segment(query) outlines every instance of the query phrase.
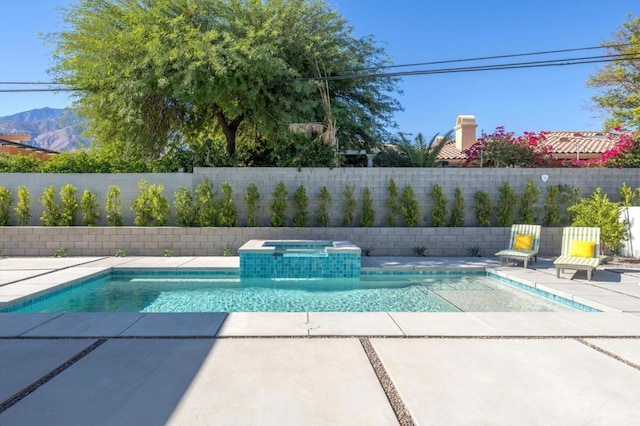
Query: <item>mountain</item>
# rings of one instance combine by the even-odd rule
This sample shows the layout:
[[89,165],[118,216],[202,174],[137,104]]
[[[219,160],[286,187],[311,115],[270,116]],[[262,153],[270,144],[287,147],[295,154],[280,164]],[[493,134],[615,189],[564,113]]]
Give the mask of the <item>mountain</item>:
[[81,146],[87,145],[88,140],[81,135],[84,129],[83,120],[68,109],[41,108],[18,113],[0,118],[0,134],[28,134],[31,138],[29,145],[56,151],[72,151]]

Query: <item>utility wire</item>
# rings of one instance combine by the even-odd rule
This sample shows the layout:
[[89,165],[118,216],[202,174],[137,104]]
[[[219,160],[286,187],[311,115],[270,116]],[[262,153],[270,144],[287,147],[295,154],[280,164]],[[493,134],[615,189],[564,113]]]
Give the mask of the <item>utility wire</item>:
[[9,93],[32,92],[63,92],[78,91],[82,91],[86,89],[76,88],[58,88],[56,89],[0,89],[0,93]]
[[468,62],[493,59],[500,59],[516,57],[530,56],[551,54],[590,50],[608,48],[627,47],[633,45],[633,43],[629,43],[627,44],[618,44],[607,46],[593,46],[589,47],[554,50],[534,52],[511,54],[491,56],[480,57],[460,59],[446,60],[416,63],[393,65],[384,65],[373,67],[353,70],[354,72],[369,71],[371,70],[407,67],[430,65],[436,65],[449,63]]
[[[637,54],[618,54],[614,55],[604,55],[523,62],[500,64],[482,65],[463,67],[432,69],[394,72],[386,72],[359,74],[338,75],[322,77],[310,77],[287,80],[288,81],[331,81],[353,79],[401,77],[409,76],[438,74],[516,69],[537,68],[555,66],[564,66],[608,62],[636,60],[640,59]],[[437,64],[509,57],[522,56],[571,51],[595,49],[597,47],[586,47],[588,48],[568,49],[542,52],[495,56],[489,57],[420,63],[424,64]],[[29,92],[49,92],[80,91],[85,89],[77,88],[62,88],[34,89],[0,89],[0,92],[8,93]],[[58,85],[64,83],[49,82],[0,82],[0,85]],[[387,67],[369,68],[374,69],[415,66],[420,64],[407,64]]]
[[640,59],[640,56],[635,54],[621,54],[619,55],[607,55],[573,58],[567,58],[550,60],[527,62],[521,62],[501,64],[471,66],[467,67],[446,68],[408,71],[359,74],[339,75],[321,77],[310,77],[295,79],[295,81],[326,81],[351,79],[396,77],[461,72],[468,72],[505,69],[534,68],[553,66],[562,66],[604,62],[612,62],[633,60]]
[[56,85],[63,84],[65,83],[51,82],[0,82],[0,85]]

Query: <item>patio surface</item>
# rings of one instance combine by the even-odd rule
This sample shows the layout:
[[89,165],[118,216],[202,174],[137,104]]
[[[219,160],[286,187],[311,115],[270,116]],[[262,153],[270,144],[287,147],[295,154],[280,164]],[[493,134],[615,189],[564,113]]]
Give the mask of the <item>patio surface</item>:
[[[637,425],[640,412],[640,269],[610,269],[603,264],[587,282],[585,272],[566,273],[558,280],[550,260],[541,259],[527,270],[517,266],[500,267],[494,258],[399,258],[363,257],[362,267],[439,268],[488,268],[491,272],[596,308],[604,312],[492,313],[275,313],[127,314],[78,313],[28,314],[0,313],[0,425],[158,425],[162,424],[185,425],[299,425],[454,424],[529,425],[554,424]],[[0,258],[0,303],[35,294],[73,279],[85,277],[116,267],[238,268],[238,257],[104,258]]]

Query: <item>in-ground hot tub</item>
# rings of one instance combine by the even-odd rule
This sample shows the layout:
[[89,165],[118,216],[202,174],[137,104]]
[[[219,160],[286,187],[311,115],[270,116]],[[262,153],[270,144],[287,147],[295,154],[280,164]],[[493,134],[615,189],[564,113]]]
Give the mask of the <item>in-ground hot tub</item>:
[[361,267],[361,249],[348,241],[308,240],[250,240],[238,249],[240,260],[240,278],[359,278]]

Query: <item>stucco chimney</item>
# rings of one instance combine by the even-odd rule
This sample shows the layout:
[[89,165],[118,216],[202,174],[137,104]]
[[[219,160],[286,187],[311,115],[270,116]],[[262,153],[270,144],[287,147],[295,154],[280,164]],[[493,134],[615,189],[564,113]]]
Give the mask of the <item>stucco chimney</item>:
[[457,150],[462,151],[470,148],[476,141],[476,132],[477,126],[475,116],[471,115],[460,115],[457,118],[455,129],[455,145]]

